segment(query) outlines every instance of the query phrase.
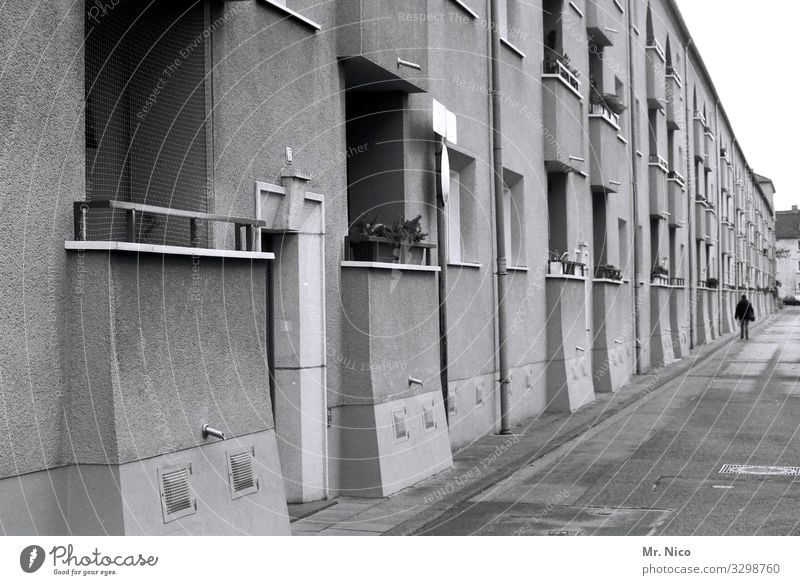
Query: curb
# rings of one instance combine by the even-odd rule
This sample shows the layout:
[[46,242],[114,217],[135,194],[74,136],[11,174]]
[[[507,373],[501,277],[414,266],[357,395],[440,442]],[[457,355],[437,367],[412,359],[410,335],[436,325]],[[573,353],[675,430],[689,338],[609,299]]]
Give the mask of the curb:
[[[658,368],[635,377],[659,376],[656,385],[650,388],[647,380],[638,380],[625,385],[611,397],[618,396],[628,388],[638,386],[628,398],[613,406],[594,404],[595,408],[601,408],[599,413],[560,434],[553,435],[544,445],[493,470],[489,470],[486,474],[453,493],[448,495],[417,515],[399,524],[382,535],[387,536],[404,536],[416,534],[435,522],[453,509],[518,471],[522,468],[544,459],[556,459],[562,450],[588,432],[594,430],[601,431],[602,427],[611,424],[619,415],[623,415],[657,393],[664,390],[667,385],[688,372],[694,367],[704,362],[735,340],[738,333],[733,332],[695,349],[694,353],[659,370]],[[758,330],[771,319],[767,316],[750,329]],[[564,415],[566,417],[592,410],[591,403],[583,409]]]

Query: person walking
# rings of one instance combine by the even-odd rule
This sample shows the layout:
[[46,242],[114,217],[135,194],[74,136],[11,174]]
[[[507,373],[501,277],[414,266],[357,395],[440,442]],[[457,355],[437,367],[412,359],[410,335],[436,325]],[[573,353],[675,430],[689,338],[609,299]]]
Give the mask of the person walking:
[[740,321],[740,339],[749,339],[749,326],[750,322],[755,320],[755,313],[752,305],[745,295],[743,294],[735,310],[735,319]]

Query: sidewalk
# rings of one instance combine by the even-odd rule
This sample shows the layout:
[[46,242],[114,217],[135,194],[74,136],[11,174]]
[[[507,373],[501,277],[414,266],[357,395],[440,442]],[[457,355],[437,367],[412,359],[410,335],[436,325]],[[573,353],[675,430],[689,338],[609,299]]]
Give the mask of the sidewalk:
[[[544,413],[517,425],[512,436],[487,435],[453,455],[454,465],[448,470],[384,499],[341,497],[327,508],[291,523],[292,535],[409,535],[434,522],[448,510],[466,501],[535,461],[542,465],[557,460],[570,449],[571,444],[582,439],[588,439],[624,418],[628,411],[638,406],[673,381],[686,376],[690,370],[737,339],[738,335],[729,334],[694,350],[690,356],[661,369],[633,377],[632,381],[614,394],[598,394],[593,403],[574,413]],[[770,319],[765,319],[752,329],[756,330]]]

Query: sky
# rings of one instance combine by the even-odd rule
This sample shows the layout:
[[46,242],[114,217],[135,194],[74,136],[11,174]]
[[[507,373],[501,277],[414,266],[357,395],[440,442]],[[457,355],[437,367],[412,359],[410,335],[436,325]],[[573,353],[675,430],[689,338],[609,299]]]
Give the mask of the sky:
[[772,179],[776,187],[775,210],[790,209],[792,205],[800,205],[800,100],[800,60],[800,5],[792,0],[676,0],[696,45],[703,58],[749,164],[756,172]]

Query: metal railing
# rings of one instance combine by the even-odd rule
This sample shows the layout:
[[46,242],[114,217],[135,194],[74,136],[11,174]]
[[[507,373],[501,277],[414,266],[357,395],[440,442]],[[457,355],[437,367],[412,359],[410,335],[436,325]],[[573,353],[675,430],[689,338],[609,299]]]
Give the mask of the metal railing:
[[[73,203],[74,221],[74,236],[77,241],[88,241],[89,211],[93,209],[109,209],[122,211],[125,215],[125,241],[137,244],[137,231],[143,214],[151,214],[189,219],[190,233],[190,247],[198,247],[198,221],[232,223],[235,227],[235,242],[236,250],[255,251],[258,247],[257,236],[258,228],[266,226],[266,221],[250,218],[243,218],[185,210],[168,208],[130,202],[114,200],[100,200],[98,201],[81,201]],[[246,230],[245,238],[242,238],[242,229]]]

